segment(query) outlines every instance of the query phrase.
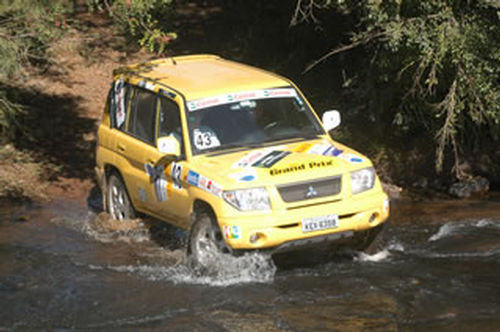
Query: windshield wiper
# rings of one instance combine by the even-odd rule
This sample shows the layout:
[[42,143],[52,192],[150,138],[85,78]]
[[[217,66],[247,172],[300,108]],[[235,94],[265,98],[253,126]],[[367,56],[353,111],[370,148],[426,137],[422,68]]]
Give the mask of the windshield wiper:
[[319,133],[310,133],[301,136],[293,135],[284,135],[281,137],[275,137],[264,140],[263,141],[247,143],[236,142],[215,147],[204,150],[203,153],[206,153],[208,155],[214,156],[222,154],[234,152],[236,150],[251,148],[257,148],[261,147],[274,143],[285,140],[289,140],[298,141],[314,139],[319,137]]
[[204,152],[209,154],[212,155],[216,155],[220,154],[233,152],[234,150],[250,148],[256,148],[261,147],[263,142],[256,142],[252,143],[232,143],[219,146],[208,149],[207,148]]
[[307,133],[309,134],[298,136],[297,134],[289,135],[285,135],[276,137],[272,137],[263,141],[263,143],[278,142],[278,141],[289,140],[299,141],[304,140],[308,140],[318,138],[320,134],[316,133]]

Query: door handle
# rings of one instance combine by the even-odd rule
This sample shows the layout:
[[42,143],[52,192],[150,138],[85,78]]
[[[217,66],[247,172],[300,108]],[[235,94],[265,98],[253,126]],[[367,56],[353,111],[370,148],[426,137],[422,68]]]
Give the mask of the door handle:
[[122,152],[126,151],[125,145],[124,145],[120,143],[118,143],[117,147],[119,151],[123,151]]

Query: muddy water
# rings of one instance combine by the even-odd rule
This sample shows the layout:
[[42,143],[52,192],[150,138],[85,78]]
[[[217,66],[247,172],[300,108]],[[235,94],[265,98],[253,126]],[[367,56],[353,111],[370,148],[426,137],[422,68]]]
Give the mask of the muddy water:
[[221,266],[208,274],[194,269],[184,255],[185,233],[151,221],[135,221],[119,225],[75,202],[60,201],[44,207],[1,205],[0,213],[0,330],[79,329],[111,330],[208,331],[248,331],[373,330],[470,330],[477,329],[500,330],[500,199],[484,201],[413,203],[399,203],[396,207],[380,251],[371,256],[356,252],[344,252],[326,257],[324,252],[289,255],[272,259],[262,255],[250,255],[239,258],[223,257]]

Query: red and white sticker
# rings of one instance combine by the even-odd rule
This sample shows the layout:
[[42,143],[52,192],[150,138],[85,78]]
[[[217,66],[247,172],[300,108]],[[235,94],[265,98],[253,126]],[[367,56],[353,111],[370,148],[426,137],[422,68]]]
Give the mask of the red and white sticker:
[[240,168],[249,167],[255,162],[273,150],[271,149],[262,149],[264,150],[259,150],[253,151],[243,157],[236,162],[232,165],[232,168]]
[[210,107],[237,102],[245,100],[260,99],[265,99],[287,97],[296,97],[297,93],[295,89],[291,88],[282,88],[278,89],[257,90],[249,91],[245,91],[222,95],[199,99],[187,102],[187,106],[189,111],[194,111]]
[[198,185],[197,186],[202,189],[219,197],[221,197],[222,193],[222,187],[215,182],[207,178],[202,175],[199,175]]

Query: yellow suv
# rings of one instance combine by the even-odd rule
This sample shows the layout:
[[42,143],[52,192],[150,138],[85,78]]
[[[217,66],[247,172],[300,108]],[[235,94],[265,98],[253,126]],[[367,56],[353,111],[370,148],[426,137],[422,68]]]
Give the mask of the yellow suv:
[[326,111],[320,121],[306,99],[295,85],[287,79],[266,71],[210,55],[192,55],[167,58],[116,69],[98,135],[95,170],[103,195],[104,206],[114,219],[135,218],[137,212],[145,213],[190,231],[188,250],[197,263],[204,264],[221,252],[233,252],[242,249],[271,249],[275,252],[331,240],[358,239],[356,245],[361,248],[368,246],[389,215],[389,202],[371,163],[365,156],[331,139],[327,132],[341,123],[338,111]]

